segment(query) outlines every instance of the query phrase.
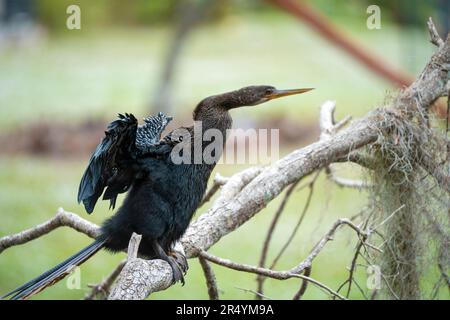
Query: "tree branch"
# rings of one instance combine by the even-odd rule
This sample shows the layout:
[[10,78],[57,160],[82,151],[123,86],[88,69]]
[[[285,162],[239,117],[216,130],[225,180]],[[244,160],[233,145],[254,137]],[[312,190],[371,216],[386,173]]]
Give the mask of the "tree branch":
[[[299,290],[294,296],[292,300],[300,300],[303,296],[306,291],[307,287],[309,282],[308,281],[304,279]],[[307,267],[304,272],[303,274],[308,277],[310,276],[312,269],[312,267]]]
[[[299,179],[298,181],[292,184],[287,191],[284,197],[273,218],[266,235],[260,257],[259,267],[265,267],[267,255],[269,248],[270,243],[276,226],[287,203],[292,193],[300,181]],[[264,277],[259,275],[257,278],[257,290],[256,299],[262,299]]]
[[308,183],[307,187],[309,188],[308,195],[301,213],[297,222],[287,240],[278,253],[270,266],[272,270],[276,265],[281,257],[293,240],[296,234],[302,223],[311,203],[312,198],[314,190],[314,186],[319,176],[320,172],[321,171],[317,171],[317,172],[311,181]]
[[205,276],[207,287],[208,293],[210,300],[219,300],[219,293],[218,291],[216,278],[214,272],[211,267],[208,261],[204,258],[200,256],[199,257],[199,262],[201,266]]
[[304,275],[299,274],[299,272],[291,272],[297,268],[294,268],[288,271],[275,271],[271,269],[261,268],[252,265],[242,264],[236,263],[230,260],[221,258],[211,255],[205,251],[200,251],[199,254],[204,258],[212,262],[217,264],[234,270],[252,273],[279,280],[286,280],[292,278],[300,278],[310,282],[334,296],[340,299],[345,300],[345,298],[327,286],[323,284],[316,280]]
[[438,47],[442,47],[444,44],[444,42],[439,35],[436,29],[431,17],[428,18],[427,25],[429,30],[430,36],[431,37],[430,42]]
[[63,208],[59,208],[56,215],[51,219],[32,228],[23,231],[16,234],[10,235],[0,238],[0,253],[10,247],[23,244],[36,239],[60,227],[64,226],[69,227],[90,237],[94,238],[99,235],[99,227],[96,225],[84,219],[73,213],[65,211]]
[[[337,123],[336,122],[334,116],[336,105],[335,101],[327,101],[321,105],[320,119],[320,123],[321,133],[320,139],[329,139],[339,130],[343,127],[350,121],[351,117],[346,117]],[[341,187],[346,187],[358,189],[368,188],[372,186],[364,181],[356,180],[349,179],[336,176],[334,166],[333,164],[329,164],[326,169],[327,177],[336,184]]]

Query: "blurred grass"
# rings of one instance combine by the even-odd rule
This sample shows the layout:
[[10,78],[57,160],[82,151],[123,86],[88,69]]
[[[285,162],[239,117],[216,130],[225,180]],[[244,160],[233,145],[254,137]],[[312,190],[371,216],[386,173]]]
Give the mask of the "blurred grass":
[[[309,94],[277,101],[256,110],[236,110],[235,117],[268,117],[277,114],[304,121],[317,121],[318,107],[326,99],[336,100],[338,117],[348,114],[359,116],[383,102],[386,90],[394,90],[389,83],[376,77],[339,50],[331,46],[306,27],[283,14],[238,17],[232,15],[219,24],[203,26],[194,34],[183,55],[175,85],[175,102],[180,113],[189,114],[196,103],[205,96],[251,84],[270,84],[280,87],[317,87],[315,91]],[[45,118],[76,122],[97,117],[111,119],[115,113],[125,111],[144,116],[151,101],[170,33],[164,26],[147,29],[108,29],[49,38],[36,48],[12,49],[0,51],[0,132]],[[77,185],[87,161],[0,156],[0,236],[17,232],[52,217],[59,205],[98,224],[112,213],[102,203],[92,216],[88,216],[76,202]],[[4,292],[43,272],[88,244],[90,240],[72,230],[61,229],[38,240],[3,252],[0,257],[0,292]],[[304,258],[313,245],[330,227],[337,218],[353,216],[364,204],[366,196],[358,192],[340,189],[320,177],[308,214],[297,236],[279,265],[279,269],[290,268]],[[265,232],[281,198],[281,196],[237,231],[227,236],[211,249],[211,253],[243,263],[257,263]],[[314,265],[312,276],[333,288],[345,280],[356,238],[344,228],[319,256]],[[403,65],[402,53],[398,45],[399,37],[415,41],[418,32],[398,29],[388,24],[383,25],[382,32],[370,31],[354,22],[351,34],[394,64]],[[123,254],[114,256],[101,252],[82,266],[82,290],[67,290],[64,281],[38,295],[36,299],[78,299],[82,297],[88,283],[95,283],[108,274],[122,258]],[[204,280],[198,262],[192,260],[185,287],[177,286],[151,296],[156,299],[207,298]],[[214,266],[223,298],[233,299],[254,297],[236,287],[254,289],[256,277]],[[297,221],[307,195],[306,190],[294,194],[275,233],[270,253],[272,259]],[[291,298],[299,286],[298,280],[277,281],[267,280],[266,295],[275,298]],[[425,45],[427,39],[422,36],[414,54],[414,69],[421,69],[431,49]],[[326,294],[310,284],[305,296],[309,299],[326,298]],[[217,169],[222,175],[229,175],[243,168],[221,165]],[[364,286],[365,270],[358,270],[357,278]],[[350,298],[363,298],[355,289]]]

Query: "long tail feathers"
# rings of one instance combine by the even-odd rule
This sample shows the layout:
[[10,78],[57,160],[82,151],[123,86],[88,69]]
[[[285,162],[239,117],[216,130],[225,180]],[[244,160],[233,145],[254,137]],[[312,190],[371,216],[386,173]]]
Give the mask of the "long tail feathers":
[[79,252],[41,275],[31,280],[19,287],[1,297],[0,298],[1,299],[11,296],[10,300],[17,300],[26,299],[61,280],[71,272],[75,266],[79,266],[87,260],[97,252],[104,246],[105,242],[104,240],[97,240]]

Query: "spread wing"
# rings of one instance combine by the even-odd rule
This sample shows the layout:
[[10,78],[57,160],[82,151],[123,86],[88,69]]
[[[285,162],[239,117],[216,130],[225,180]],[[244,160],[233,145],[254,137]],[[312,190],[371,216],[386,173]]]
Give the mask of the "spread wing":
[[157,115],[144,119],[144,125],[138,127],[138,120],[131,114],[119,114],[118,119],[110,123],[105,132],[105,136],[97,147],[91,157],[87,168],[81,180],[78,193],[78,203],[83,202],[85,208],[88,213],[92,212],[98,199],[104,192],[103,199],[110,200],[110,207],[114,208],[117,196],[119,194],[127,191],[135,179],[139,177],[142,173],[137,160],[140,155],[151,154],[157,155],[159,150],[161,133],[165,128],[172,118],[160,113]]

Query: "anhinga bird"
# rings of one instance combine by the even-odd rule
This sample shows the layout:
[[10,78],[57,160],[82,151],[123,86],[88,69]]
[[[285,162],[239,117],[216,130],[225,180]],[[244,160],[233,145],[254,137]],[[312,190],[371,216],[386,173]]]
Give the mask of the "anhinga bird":
[[[171,119],[160,112],[158,115],[145,119],[145,123],[139,127],[136,118],[131,114],[119,115],[119,118],[108,125],[105,136],[92,155],[79,187],[78,201],[83,203],[87,212],[91,214],[99,197],[103,194],[103,199],[110,200],[110,206],[114,208],[118,194],[129,191],[122,205],[114,215],[103,223],[100,234],[93,243],[63,262],[36,278],[5,295],[15,299],[25,299],[58,281],[68,274],[73,267],[81,264],[103,248],[113,252],[125,250],[133,232],[143,236],[138,253],[150,259],[161,259],[169,263],[172,269],[174,282],[180,281],[184,283],[183,274],[187,269],[186,257],[172,249],[173,244],[181,238],[204,195],[209,177],[216,163],[187,163],[175,164],[170,155],[176,145],[184,142],[176,129],[162,139],[159,137]],[[279,97],[307,92],[312,89],[278,90],[271,86],[249,86],[238,90],[205,98],[198,104],[193,113],[193,121],[201,121],[203,132],[209,129],[219,130],[225,139],[227,130],[233,125],[229,111],[234,108],[257,105]],[[194,152],[194,134],[190,134],[190,139],[191,156]],[[211,142],[202,141],[202,152]],[[190,133],[194,133],[194,127],[181,128]],[[214,157],[219,159],[220,154]]]

